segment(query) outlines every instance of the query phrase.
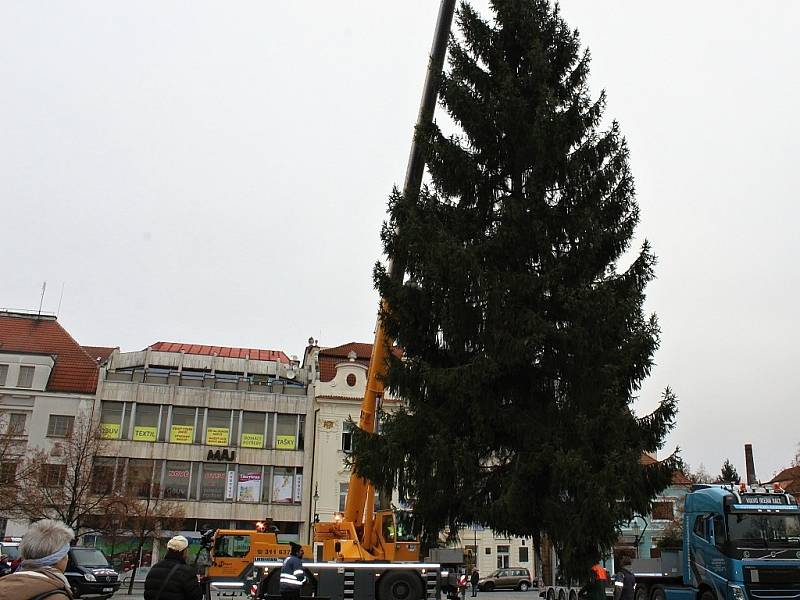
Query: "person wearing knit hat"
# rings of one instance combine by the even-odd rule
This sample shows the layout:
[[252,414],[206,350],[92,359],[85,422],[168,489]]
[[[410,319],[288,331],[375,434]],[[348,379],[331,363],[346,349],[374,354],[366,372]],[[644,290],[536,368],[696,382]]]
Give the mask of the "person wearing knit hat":
[[279,589],[282,600],[298,600],[301,592],[302,586],[305,581],[305,574],[302,566],[303,548],[298,544],[294,542],[290,542],[290,555],[285,559],[281,568]]
[[28,600],[44,594],[51,600],[71,600],[73,597],[69,583],[64,574],[68,561],[68,555],[74,536],[74,531],[62,522],[49,519],[43,519],[32,524],[23,537],[19,549],[23,560],[17,572],[3,577],[0,581],[0,600]]
[[189,543],[186,537],[178,535],[171,538],[167,544],[167,552],[164,559],[155,564],[150,570],[145,580],[144,593],[145,600],[201,600],[203,595],[194,570],[187,565]]

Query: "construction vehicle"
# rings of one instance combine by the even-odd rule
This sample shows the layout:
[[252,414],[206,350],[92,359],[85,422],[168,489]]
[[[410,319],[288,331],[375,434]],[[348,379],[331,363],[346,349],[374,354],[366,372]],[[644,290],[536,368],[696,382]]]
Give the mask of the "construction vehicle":
[[[418,600],[439,595],[442,568],[437,563],[420,563],[420,543],[412,534],[411,514],[405,511],[375,510],[375,492],[372,483],[351,474],[344,512],[337,515],[333,521],[316,523],[314,527],[314,562],[305,565],[307,578],[302,595],[318,595],[335,600],[341,600],[357,597],[366,600]],[[437,80],[443,67],[449,33],[456,0],[442,0],[440,8],[417,121],[417,129],[432,123],[437,95]],[[365,393],[361,406],[358,427],[373,434],[376,430],[377,408],[384,391],[383,382],[387,366],[387,353],[390,342],[379,317],[377,322]],[[424,168],[424,157],[415,137],[412,144],[403,190],[404,198],[413,200],[419,194]],[[277,594],[280,563],[261,559],[256,564],[262,572],[256,595],[260,597]],[[402,280],[405,266],[396,260],[391,260],[387,271],[393,280]]]
[[776,485],[695,485],[685,498],[682,546],[680,550],[663,550],[661,559],[634,559],[630,569],[636,577],[635,600],[756,600],[800,598],[800,509],[795,498]]
[[[221,529],[205,534],[201,543],[201,554],[204,549],[208,551],[210,563],[206,569],[204,581],[213,590],[242,591],[246,586],[246,582],[253,577],[255,560],[283,560],[290,552],[290,544],[278,541],[276,532],[264,530],[260,523],[255,530],[229,529]],[[310,556],[311,548],[304,546],[304,552]]]

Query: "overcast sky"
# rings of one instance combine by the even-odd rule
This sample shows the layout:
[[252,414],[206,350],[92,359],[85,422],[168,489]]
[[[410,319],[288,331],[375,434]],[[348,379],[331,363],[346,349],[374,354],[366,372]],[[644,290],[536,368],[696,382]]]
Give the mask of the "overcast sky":
[[[380,258],[379,232],[391,186],[402,182],[438,6],[438,0],[377,1],[139,2],[6,0],[0,3],[0,238],[0,307],[37,308],[43,280],[48,282],[43,309],[55,312],[64,285],[59,321],[82,343],[140,349],[160,340],[280,349],[300,356],[309,335],[325,346],[372,339],[377,299],[371,280],[372,263]],[[781,0],[677,2],[562,0],[562,13],[592,51],[591,91],[608,90],[607,116],[619,120],[628,140],[642,218],[636,244],[648,238],[659,258],[656,281],[649,286],[647,309],[658,313],[663,332],[655,371],[643,390],[636,410],[650,411],[666,384],[680,397],[680,414],[666,451],[680,445],[685,461],[715,473],[727,456],[744,475],[743,444],[754,443],[757,473],[765,479],[790,461],[800,440],[797,297],[798,291],[797,179],[800,3]]]

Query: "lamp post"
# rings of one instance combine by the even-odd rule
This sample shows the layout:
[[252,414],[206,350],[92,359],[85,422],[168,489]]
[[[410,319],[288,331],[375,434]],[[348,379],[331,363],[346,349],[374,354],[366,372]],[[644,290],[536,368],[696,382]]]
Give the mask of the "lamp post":
[[313,496],[314,505],[313,503],[314,519],[314,523],[318,523],[320,519],[319,520],[319,515],[317,512],[317,503],[319,499],[318,486],[318,481],[315,484],[315,490]]
[[[636,559],[640,558],[639,550],[639,546],[648,526],[647,520],[642,515],[635,515],[629,522],[629,526],[630,526],[634,535],[634,540]],[[637,519],[641,519],[644,524],[643,529],[639,524]]]

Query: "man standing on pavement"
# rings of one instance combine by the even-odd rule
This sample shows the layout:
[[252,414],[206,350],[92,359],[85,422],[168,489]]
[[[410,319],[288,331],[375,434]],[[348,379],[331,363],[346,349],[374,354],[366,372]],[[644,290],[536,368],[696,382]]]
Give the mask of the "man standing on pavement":
[[302,586],[305,580],[305,576],[302,565],[303,549],[299,544],[290,541],[290,554],[284,561],[281,569],[279,590],[283,600],[297,600],[299,599]]
[[614,600],[634,600],[635,581],[635,577],[631,571],[627,568],[631,565],[631,559],[627,556],[622,556],[620,560],[621,568],[619,572],[615,575],[614,590]]
[[478,569],[474,568],[471,575],[470,579],[471,587],[471,597],[477,597],[479,578],[480,580]]
[[188,540],[183,536],[178,535],[170,539],[167,545],[167,552],[163,560],[152,566],[145,580],[144,593],[144,600],[201,600],[203,595],[194,570],[185,563],[188,557]]

